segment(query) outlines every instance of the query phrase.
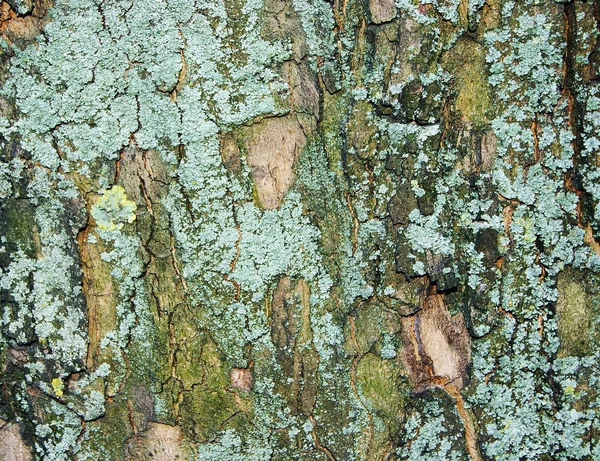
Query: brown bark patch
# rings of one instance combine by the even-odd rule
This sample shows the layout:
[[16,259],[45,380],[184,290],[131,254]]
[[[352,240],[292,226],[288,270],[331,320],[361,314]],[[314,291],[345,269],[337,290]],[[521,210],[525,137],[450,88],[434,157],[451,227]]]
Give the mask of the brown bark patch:
[[110,265],[101,259],[101,254],[106,249],[102,241],[94,234],[97,240],[93,245],[87,240],[92,229],[89,224],[79,234],[77,240],[81,260],[83,291],[86,300],[88,320],[88,347],[86,363],[87,367],[92,368],[100,363],[100,340],[113,328],[117,321],[116,316],[116,309],[117,301],[114,295],[114,288],[112,282]]
[[252,376],[252,372],[250,368],[233,368],[230,373],[231,382],[233,387],[241,390],[245,392],[249,392],[251,390],[253,381]]
[[596,241],[593,234],[593,230],[590,224],[588,223],[584,230],[585,230],[584,241],[584,243],[588,244],[593,251],[597,254],[600,255],[600,245],[597,240]]
[[19,7],[18,2],[0,2],[0,36],[5,39],[10,43],[19,42],[27,42],[32,40],[46,24],[48,20],[45,16],[49,8],[53,3],[49,0],[38,0],[34,1],[27,0],[22,3],[23,12],[18,12]]
[[265,119],[252,127],[247,140],[247,162],[251,170],[259,202],[266,209],[273,209],[280,206],[285,195],[295,180],[294,167],[307,141],[303,128],[294,116]]
[[30,448],[24,443],[20,433],[20,427],[18,424],[10,423],[6,423],[0,419],[0,459],[4,461],[28,461],[32,460],[32,456]]
[[240,171],[241,166],[240,159],[240,150],[234,137],[231,133],[226,135],[223,135],[220,139],[220,151],[223,165],[226,169],[234,171]]
[[474,138],[474,145],[475,155],[474,162],[476,167],[481,169],[486,172],[490,172],[494,165],[497,155],[497,140],[495,134],[491,131],[489,131],[484,133],[481,137]]
[[403,358],[415,391],[420,392],[443,383],[452,382],[457,389],[462,389],[467,383],[466,369],[471,359],[471,349],[470,338],[462,314],[451,315],[444,304],[443,295],[433,293],[425,297],[422,310],[413,316],[403,318],[403,337],[405,346],[403,352]]
[[293,356],[292,352],[295,347],[295,343],[298,332],[298,316],[294,315],[297,307],[291,287],[291,281],[289,277],[285,276],[279,282],[273,294],[271,318],[271,337],[278,353],[278,359],[282,367],[282,371],[290,377],[293,373]]
[[477,439],[478,439],[472,414],[465,406],[462,396],[456,387],[450,383],[445,386],[445,390],[455,399],[457,411],[463,422],[465,433],[465,441],[470,458],[475,461],[484,461],[479,451]]
[[376,24],[381,24],[393,20],[396,16],[396,9],[394,0],[369,0],[369,8],[371,15],[372,22]]
[[320,98],[315,79],[305,62],[298,63],[294,61],[288,61],[282,65],[282,76],[288,83],[291,90],[290,99],[290,104],[293,111],[313,115],[317,118],[319,117],[319,108]]
[[128,444],[131,459],[136,460],[171,461],[188,459],[189,457],[182,440],[181,428],[175,426],[171,426],[159,423],[153,422],[149,424],[147,430],[136,435]]
[[289,277],[284,276],[279,282],[273,294],[272,309],[270,316],[271,322],[271,338],[277,350],[277,360],[281,367],[280,381],[277,389],[286,399],[293,415],[301,413],[308,415],[312,414],[316,401],[318,356],[310,345],[312,341],[312,332],[310,324],[310,290],[305,280],[301,279],[294,285]]

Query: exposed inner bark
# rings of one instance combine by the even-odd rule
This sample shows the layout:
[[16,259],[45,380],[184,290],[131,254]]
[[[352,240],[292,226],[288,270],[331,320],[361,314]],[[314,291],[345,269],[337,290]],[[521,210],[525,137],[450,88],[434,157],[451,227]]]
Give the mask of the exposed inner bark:
[[299,122],[294,116],[285,116],[265,119],[252,127],[246,144],[247,152],[247,163],[251,170],[259,201],[265,209],[277,208],[281,203],[285,195],[293,183],[295,178],[294,167],[307,141],[303,126]]
[[26,445],[21,436],[20,431],[20,425],[16,423],[8,423],[0,419],[0,458],[4,461],[30,461],[33,459],[31,449]]
[[432,387],[439,386],[439,382],[452,383],[456,389],[461,390],[468,382],[467,367],[471,359],[471,340],[461,312],[453,316],[448,311],[442,294],[431,293],[424,297],[422,309],[414,315],[403,318],[403,337],[406,345],[404,349],[404,359],[413,385],[416,392],[421,392]]

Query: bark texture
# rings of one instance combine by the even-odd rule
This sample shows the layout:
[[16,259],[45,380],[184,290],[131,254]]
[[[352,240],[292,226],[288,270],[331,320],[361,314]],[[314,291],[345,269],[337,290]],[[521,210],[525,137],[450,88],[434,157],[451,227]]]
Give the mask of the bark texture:
[[569,460],[600,459],[600,329],[600,1],[532,0],[54,0],[10,0],[0,4],[0,459],[15,460]]

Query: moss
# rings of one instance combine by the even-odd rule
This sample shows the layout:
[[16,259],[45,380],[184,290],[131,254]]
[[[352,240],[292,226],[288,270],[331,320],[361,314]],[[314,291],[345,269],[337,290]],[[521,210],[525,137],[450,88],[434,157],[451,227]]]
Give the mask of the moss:
[[373,121],[374,117],[371,106],[367,101],[359,100],[353,106],[348,123],[348,136],[352,141],[352,146],[359,157],[363,159],[367,159],[372,157],[376,154],[378,145],[378,131],[377,127]]
[[172,395],[174,399],[183,398],[178,404],[179,409],[176,413],[183,427],[195,440],[199,442],[213,439],[220,429],[224,429],[224,424],[239,410],[236,406],[234,395],[230,388],[231,382],[228,369],[221,354],[216,350],[215,343],[204,343],[200,356],[196,359],[200,365],[200,373],[194,373],[195,369],[186,370],[178,367],[175,372],[182,377],[182,389],[179,394]]
[[579,271],[571,269],[563,272],[559,275],[557,284],[558,292],[558,299],[556,305],[556,310],[558,322],[558,333],[561,343],[558,353],[559,357],[576,356],[583,356],[592,352],[592,329],[594,314],[591,297],[587,288],[587,278]]
[[490,117],[493,113],[493,108],[491,90],[486,75],[485,48],[473,40],[465,39],[459,39],[455,45],[443,57],[443,67],[454,75],[457,94],[455,102],[455,110],[462,118],[462,122],[471,122],[476,126],[486,125],[490,121]]
[[87,423],[88,427],[80,446],[77,449],[78,458],[90,460],[101,458],[113,459],[116,461],[122,461],[126,459],[124,448],[127,439],[133,435],[133,430],[129,416],[129,405],[127,399],[122,396],[120,396],[106,403],[106,413],[104,418]]
[[403,413],[408,395],[408,387],[407,382],[403,375],[402,371],[394,361],[385,360],[374,354],[368,353],[358,362],[356,370],[356,383],[361,394],[366,400],[370,408],[385,421],[392,426],[404,417]]
[[[362,351],[370,351],[376,343],[380,340],[383,333],[383,329],[385,324],[384,319],[384,313],[379,305],[371,303],[361,306],[360,311],[356,314],[353,320],[354,324],[354,332],[347,331],[344,336],[347,338],[346,348],[350,351],[357,347]],[[351,323],[346,328],[353,328]],[[356,344],[353,343],[353,339],[356,339]]]
[[0,228],[8,243],[12,246],[21,248],[30,257],[34,256],[36,249],[35,240],[39,238],[36,234],[35,216],[32,212],[32,208],[28,201],[9,197],[3,200],[2,207],[2,212],[0,216]]

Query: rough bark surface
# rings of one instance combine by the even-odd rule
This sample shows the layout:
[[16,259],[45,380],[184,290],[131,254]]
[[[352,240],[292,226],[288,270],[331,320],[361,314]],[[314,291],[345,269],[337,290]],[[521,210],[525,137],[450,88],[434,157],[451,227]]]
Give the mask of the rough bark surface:
[[0,459],[13,460],[546,460],[600,460],[600,329],[600,1],[398,0],[9,0],[0,3]]

